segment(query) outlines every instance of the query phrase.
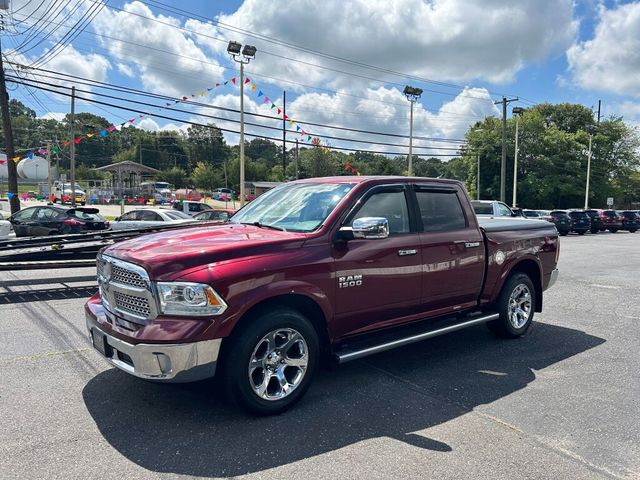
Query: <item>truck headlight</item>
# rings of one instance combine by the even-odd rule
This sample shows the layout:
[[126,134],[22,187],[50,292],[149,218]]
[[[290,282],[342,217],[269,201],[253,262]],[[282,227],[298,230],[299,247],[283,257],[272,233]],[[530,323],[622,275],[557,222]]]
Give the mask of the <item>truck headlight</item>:
[[209,285],[189,282],[158,282],[156,284],[159,297],[160,309],[161,313],[173,315],[205,316],[220,315],[227,309],[227,305],[221,297]]

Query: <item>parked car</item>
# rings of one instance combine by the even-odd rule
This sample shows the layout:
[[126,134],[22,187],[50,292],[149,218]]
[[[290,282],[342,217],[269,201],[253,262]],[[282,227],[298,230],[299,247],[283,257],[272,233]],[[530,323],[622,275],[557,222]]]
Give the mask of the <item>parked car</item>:
[[222,187],[216,189],[212,194],[212,198],[216,200],[225,201],[230,201],[236,198],[236,191],[229,188]]
[[522,210],[522,214],[525,218],[540,219],[544,219],[538,210],[524,209]]
[[64,206],[41,206],[26,208],[16,213],[9,218],[17,237],[34,236],[42,236],[60,234],[70,234],[104,230],[110,228],[110,223],[100,214],[98,209],[83,207],[72,208]]
[[633,233],[640,229],[640,217],[635,211],[625,210],[627,211],[618,212],[623,218],[623,225],[622,229]]
[[211,209],[212,207],[206,203],[194,201],[175,201],[172,206],[173,210],[182,212],[192,217],[197,214]]
[[623,217],[619,215],[615,210],[598,210],[598,213],[603,222],[603,226],[601,230],[604,231],[605,229],[610,231],[611,233],[615,233],[623,228]]
[[550,223],[523,219],[477,218],[462,183],[444,179],[388,177],[344,177],[306,179],[285,183],[266,192],[234,215],[229,223],[216,228],[196,227],[142,236],[106,247],[97,257],[99,291],[86,304],[86,325],[95,349],[114,366],[133,376],[160,382],[193,381],[222,374],[221,386],[232,402],[258,414],[277,414],[292,406],[307,390],[322,359],[341,363],[484,322],[498,336],[513,338],[523,336],[530,328],[535,312],[542,311],[543,292],[556,281],[559,246],[557,231]]
[[579,235],[583,235],[587,232],[591,230],[591,221],[589,216],[582,210],[572,210],[568,212],[571,222],[571,231],[578,233]]
[[229,221],[230,217],[236,212],[236,210],[230,209],[209,209],[196,214],[192,217],[196,220],[207,221],[217,221],[221,223]]
[[545,218],[554,224],[560,235],[565,236],[571,231],[572,227],[572,223],[571,218],[566,211],[562,210],[554,210],[549,212],[549,216]]
[[193,218],[183,212],[166,209],[157,208],[153,209],[149,208],[140,208],[128,212],[117,218],[111,225],[113,230],[139,229],[144,228],[170,225],[173,224],[181,224],[193,222]]
[[476,215],[481,216],[508,217],[515,217],[520,215],[520,211],[515,211],[510,207],[504,203],[499,201],[481,200],[473,200],[471,203],[476,214]]
[[10,221],[0,219],[0,240],[5,240],[13,238],[16,236],[12,225]]
[[70,183],[56,182],[52,189],[53,203],[59,203],[63,205],[68,204],[72,204],[72,191],[75,192],[75,203],[84,206],[86,203],[86,193],[76,184],[74,189],[72,190]]
[[584,211],[590,218],[591,223],[590,232],[594,234],[604,230],[604,223],[598,212],[598,210],[594,209],[588,209]]

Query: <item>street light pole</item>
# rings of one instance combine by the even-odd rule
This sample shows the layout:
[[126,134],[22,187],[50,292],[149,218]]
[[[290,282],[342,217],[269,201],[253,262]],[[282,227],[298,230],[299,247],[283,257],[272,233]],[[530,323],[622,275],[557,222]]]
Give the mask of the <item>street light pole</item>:
[[505,202],[506,194],[506,157],[507,159],[506,144],[507,120],[506,118],[507,108],[507,104],[518,100],[518,98],[508,99],[502,96],[502,100],[493,102],[496,104],[502,104],[502,148],[500,176],[500,201]]
[[408,166],[408,176],[413,176],[412,146],[413,128],[413,113],[414,105],[417,100],[423,92],[423,90],[419,88],[406,85],[403,92],[407,99],[411,103],[410,110],[410,128],[409,143]]
[[516,117],[515,147],[514,162],[513,183],[512,206],[514,209],[517,205],[517,181],[518,163],[519,147],[518,143],[519,137],[519,120],[520,116],[524,113],[525,109],[520,107],[513,107],[512,112]]
[[588,158],[587,167],[586,182],[585,195],[584,210],[588,209],[589,197],[590,175],[590,171],[592,155],[592,141],[594,130],[592,126],[589,130]]
[[230,41],[227,48],[227,52],[232,56],[233,60],[240,64],[240,143],[239,147],[240,153],[240,205],[244,207],[245,197],[245,167],[244,144],[244,64],[248,64],[251,59],[255,58],[256,48],[250,45],[245,45],[243,49],[241,44],[234,41]]
[[481,200],[480,189],[480,154],[478,150],[477,155],[477,200]]

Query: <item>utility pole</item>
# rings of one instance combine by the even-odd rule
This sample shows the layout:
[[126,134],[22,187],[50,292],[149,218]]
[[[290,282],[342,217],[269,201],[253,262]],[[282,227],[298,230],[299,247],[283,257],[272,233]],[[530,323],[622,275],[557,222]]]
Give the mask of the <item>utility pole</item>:
[[283,174],[283,178],[287,179],[286,178],[286,91],[283,91],[283,124],[282,133],[283,137],[282,144],[282,154]]
[[[70,184],[72,208],[76,208],[75,182],[75,85],[72,88],[71,104],[70,119],[71,126],[70,127],[70,177],[71,185]],[[62,190],[62,195],[64,195],[64,184]]]
[[481,200],[480,189],[480,154],[478,150],[477,152],[477,200]]
[[[9,100],[6,86],[4,68],[2,60],[2,51],[0,46],[0,108],[2,117],[6,155],[7,159],[8,183],[8,192],[13,193],[9,201],[12,215],[16,213],[20,210],[20,203],[18,195],[17,172],[17,166],[13,159],[15,155],[11,122],[9,108]],[[5,30],[1,26],[0,30]]]
[[494,104],[502,103],[502,148],[501,165],[500,188],[500,201],[505,202],[506,192],[506,159],[507,157],[506,144],[507,118],[506,120],[507,110],[507,104],[514,101],[518,101],[518,98],[508,99],[503,96],[501,101],[494,102]]
[[512,109],[512,113],[516,118],[515,146],[514,162],[513,181],[512,203],[512,207],[516,209],[517,203],[517,178],[518,166],[519,146],[518,142],[519,136],[519,119],[521,115],[525,112],[525,109],[521,107],[515,107]]
[[48,200],[48,204],[52,203],[51,199],[52,189],[51,165],[51,146],[50,142],[47,142],[46,155],[47,155],[48,177],[48,194],[47,192]]
[[411,105],[410,112],[410,127],[409,144],[408,167],[408,176],[413,176],[412,146],[413,128],[413,111],[414,105],[417,100],[423,92],[423,90],[419,88],[406,85],[403,91],[403,93],[409,101]]
[[598,126],[599,125],[601,116],[601,99],[599,99],[598,102],[597,122]]
[[297,138],[296,141],[295,160],[295,175],[296,181],[299,177],[298,163],[299,147],[299,142]]

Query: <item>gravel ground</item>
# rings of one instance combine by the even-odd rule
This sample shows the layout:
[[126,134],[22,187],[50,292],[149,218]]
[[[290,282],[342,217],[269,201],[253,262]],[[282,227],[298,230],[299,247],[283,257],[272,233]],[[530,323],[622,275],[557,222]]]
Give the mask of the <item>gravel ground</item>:
[[[502,479],[539,478],[640,478],[639,351],[638,235],[624,232],[562,238],[559,282],[545,295],[545,305],[529,336],[513,341],[497,340],[482,326],[370,357],[321,374],[303,401],[289,413],[269,418],[250,418],[222,401],[214,381],[187,385],[160,385],[141,381],[109,367],[90,346],[84,328],[83,301],[96,269],[53,272],[0,272],[0,295],[6,288],[39,290],[66,285],[84,293],[80,298],[59,293],[0,306],[0,479],[15,479],[233,477],[276,479],[479,478]],[[26,287],[15,287],[16,279],[28,279]]]

